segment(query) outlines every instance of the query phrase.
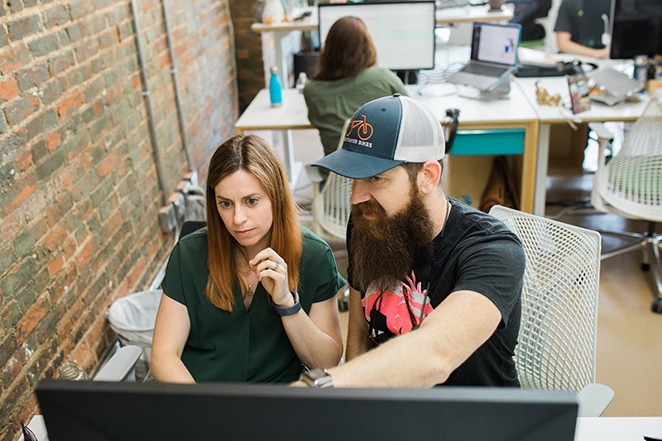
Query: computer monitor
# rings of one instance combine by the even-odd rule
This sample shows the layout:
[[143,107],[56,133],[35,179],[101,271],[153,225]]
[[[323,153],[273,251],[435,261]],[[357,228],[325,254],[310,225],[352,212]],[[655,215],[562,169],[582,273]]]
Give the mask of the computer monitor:
[[320,43],[323,47],[329,28],[340,18],[346,16],[355,16],[363,20],[374,42],[377,52],[378,64],[383,67],[394,70],[405,70],[430,69],[434,68],[435,46],[435,1],[390,2],[352,3],[320,3],[318,13]]
[[632,59],[638,55],[646,55],[650,57],[657,55],[662,55],[662,0],[612,0],[611,10],[610,31],[611,36],[610,59]]
[[321,389],[289,387],[282,385],[232,384],[215,383],[195,384],[76,382],[60,380],[43,380],[35,391],[45,421],[50,441],[121,441],[134,440],[147,441],[198,440],[254,441],[275,440],[300,441],[363,441],[367,440],[460,441],[573,441],[578,407],[575,395],[569,392],[524,391],[512,388],[462,388],[444,387],[429,389]]

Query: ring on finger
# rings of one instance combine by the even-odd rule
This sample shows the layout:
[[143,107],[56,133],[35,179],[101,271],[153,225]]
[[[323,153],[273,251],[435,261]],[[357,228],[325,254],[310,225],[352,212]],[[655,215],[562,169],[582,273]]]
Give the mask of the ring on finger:
[[276,262],[276,266],[274,268],[275,271],[277,271],[279,267],[279,262]]

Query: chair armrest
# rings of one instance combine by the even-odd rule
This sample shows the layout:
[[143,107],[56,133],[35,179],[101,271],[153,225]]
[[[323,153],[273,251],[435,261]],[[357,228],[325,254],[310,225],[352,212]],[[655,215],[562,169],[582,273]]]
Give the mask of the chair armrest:
[[112,356],[98,371],[92,381],[104,381],[117,382],[122,381],[131,375],[135,366],[142,354],[142,348],[134,345],[129,345],[121,347]]
[[587,385],[577,394],[577,398],[579,405],[578,417],[599,417],[611,402],[614,396],[614,391],[609,387],[603,384],[596,383],[592,383]]
[[598,137],[598,143],[602,140],[609,141],[613,140],[613,135],[611,131],[602,123],[598,122],[592,122],[588,124],[589,128],[595,132]]
[[306,164],[305,167],[306,172],[309,178],[312,183],[319,183],[323,181],[324,181],[324,177],[321,173],[319,167],[314,167],[310,164]]

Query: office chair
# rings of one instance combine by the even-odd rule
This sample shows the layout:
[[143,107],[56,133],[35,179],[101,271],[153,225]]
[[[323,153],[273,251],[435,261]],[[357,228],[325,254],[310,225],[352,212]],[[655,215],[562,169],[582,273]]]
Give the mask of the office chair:
[[603,259],[638,250],[643,250],[642,270],[650,272],[654,287],[654,298],[651,308],[654,313],[662,313],[662,261],[660,257],[660,237],[655,231],[662,219],[662,91],[658,91],[652,98],[626,138],[620,151],[610,158],[607,154],[611,134],[603,125],[591,123],[590,127],[596,132],[600,146],[597,169],[594,176],[591,198],[592,206],[603,213],[614,214],[629,219],[641,220],[648,223],[647,231],[640,233],[604,231],[602,235],[614,235],[628,239],[635,239],[635,243],[602,255]]
[[[307,164],[306,171],[313,186],[312,217],[312,230],[319,236],[328,241],[336,241],[344,243],[345,239],[346,226],[351,212],[351,206],[350,202],[352,179],[330,172],[326,178],[320,173],[320,169]],[[338,306],[341,311],[346,311],[349,306],[349,286],[345,285],[338,294]],[[334,257],[338,260],[347,256],[347,249],[343,248],[334,250]]]
[[519,237],[523,244],[526,257],[526,264],[522,294],[522,312],[520,329],[515,354],[516,364],[521,385],[524,389],[573,391],[578,393],[579,411],[580,416],[599,416],[611,401],[614,394],[610,387],[595,383],[596,371],[597,330],[601,236],[596,232],[498,205],[494,205],[489,213],[500,220]]
[[[112,303],[107,312],[106,316],[111,328],[115,332],[122,347],[120,351],[127,347],[137,347],[141,349],[140,360],[135,361],[134,378],[140,381],[148,381],[152,379],[150,370],[151,348],[155,321],[162,293],[162,289],[152,289],[134,293],[119,298]],[[206,221],[188,220],[182,224],[179,234],[178,239],[206,226]]]

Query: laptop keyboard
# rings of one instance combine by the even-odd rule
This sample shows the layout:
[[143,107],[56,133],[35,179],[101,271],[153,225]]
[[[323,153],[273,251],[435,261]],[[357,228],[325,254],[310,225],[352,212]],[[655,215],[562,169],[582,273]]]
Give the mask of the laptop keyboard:
[[461,71],[468,73],[494,77],[499,77],[509,69],[495,66],[481,65],[473,63],[468,63]]

